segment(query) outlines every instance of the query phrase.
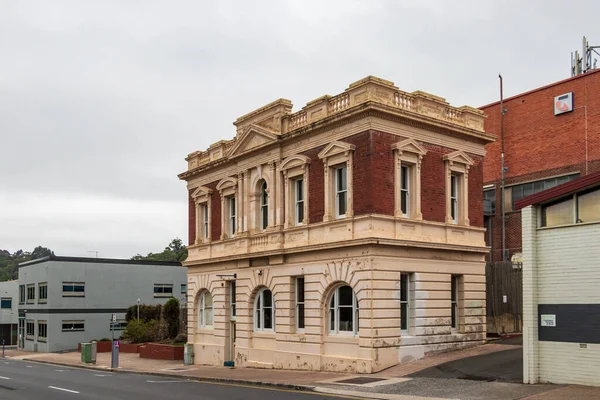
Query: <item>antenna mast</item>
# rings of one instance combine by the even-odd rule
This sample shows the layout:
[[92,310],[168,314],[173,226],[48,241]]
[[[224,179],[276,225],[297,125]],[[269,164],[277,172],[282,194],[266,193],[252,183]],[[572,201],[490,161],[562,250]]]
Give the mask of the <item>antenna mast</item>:
[[594,54],[600,57],[600,53],[595,49],[600,49],[600,46],[590,46],[588,40],[584,35],[583,40],[581,57],[578,51],[572,52],[571,55],[571,77],[586,73],[597,68],[597,63],[598,59],[594,58]]

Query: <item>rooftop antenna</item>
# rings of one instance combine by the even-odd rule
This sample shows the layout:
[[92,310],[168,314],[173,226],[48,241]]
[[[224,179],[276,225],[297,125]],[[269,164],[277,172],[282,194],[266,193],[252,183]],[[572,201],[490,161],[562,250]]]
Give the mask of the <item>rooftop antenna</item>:
[[86,251],[89,253],[95,253],[95,258],[98,258],[98,251]]
[[582,42],[582,51],[581,56],[578,51],[576,51],[571,53],[571,77],[586,73],[593,70],[597,68],[597,59],[594,55],[600,56],[600,53],[595,49],[600,49],[600,46],[590,46],[588,40],[584,35]]

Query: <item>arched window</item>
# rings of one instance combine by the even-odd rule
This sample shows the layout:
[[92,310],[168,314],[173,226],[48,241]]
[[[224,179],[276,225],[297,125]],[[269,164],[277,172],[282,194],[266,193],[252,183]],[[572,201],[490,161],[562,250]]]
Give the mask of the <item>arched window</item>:
[[358,331],[359,313],[358,301],[353,290],[349,285],[337,287],[332,294],[329,303],[329,332],[333,334],[347,334],[356,335]]
[[260,216],[261,230],[265,230],[268,225],[268,206],[269,198],[267,190],[267,183],[263,182],[261,189],[261,201]]
[[198,327],[202,328],[207,327],[213,327],[213,304],[212,297],[209,291],[206,290],[200,293],[198,303]]
[[254,306],[254,331],[273,331],[275,323],[274,321],[275,309],[272,293],[269,289],[263,288],[257,293]]

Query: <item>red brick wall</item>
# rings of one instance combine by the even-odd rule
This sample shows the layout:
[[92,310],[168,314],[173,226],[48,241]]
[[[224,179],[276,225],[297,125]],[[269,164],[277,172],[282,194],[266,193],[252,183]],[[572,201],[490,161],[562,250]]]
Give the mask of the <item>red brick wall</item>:
[[449,152],[447,149],[434,145],[422,143],[427,152],[422,160],[421,171],[421,203],[423,218],[425,220],[440,222],[445,222],[446,210],[444,169],[443,155]]
[[184,346],[174,346],[161,344],[151,343],[147,343],[139,348],[140,358],[145,358],[163,360],[183,360],[184,356]]
[[218,182],[214,182],[205,186],[213,191],[211,198],[211,241],[220,240],[221,235],[222,231],[221,220],[221,200],[219,192],[216,189]]
[[303,155],[308,157],[312,160],[309,169],[309,209],[308,214],[310,223],[322,222],[324,213],[324,169],[322,160],[319,159],[318,154],[324,147],[324,146],[301,153]]
[[468,155],[473,159],[474,163],[469,169],[468,180],[469,214],[470,226],[483,227],[483,192],[482,188],[483,176],[483,158],[472,154]]

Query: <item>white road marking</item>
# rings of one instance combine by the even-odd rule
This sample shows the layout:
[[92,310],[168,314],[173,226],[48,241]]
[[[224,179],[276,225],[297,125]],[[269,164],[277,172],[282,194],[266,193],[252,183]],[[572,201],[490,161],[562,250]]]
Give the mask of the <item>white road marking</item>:
[[80,392],[68,389],[51,386],[48,386],[48,388],[72,393],[79,394]]
[[147,380],[148,383],[184,383],[189,381],[172,380],[155,381],[151,380]]
[[56,369],[58,370],[54,370],[57,372],[63,372],[66,370]]
[[4,362],[4,364],[8,364],[7,365],[11,363],[8,362]]
[[33,366],[28,365],[25,367],[29,368],[33,368]]
[[111,375],[99,374],[95,374],[95,376],[100,377],[110,376]]
[[10,378],[8,377],[0,376],[0,379],[10,380]]

